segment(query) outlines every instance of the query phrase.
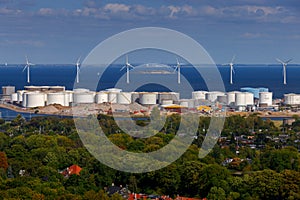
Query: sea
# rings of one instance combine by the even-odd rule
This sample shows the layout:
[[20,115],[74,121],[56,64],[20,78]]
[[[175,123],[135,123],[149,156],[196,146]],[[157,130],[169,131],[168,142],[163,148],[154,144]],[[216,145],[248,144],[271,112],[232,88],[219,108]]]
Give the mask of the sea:
[[[246,64],[236,64],[234,67],[233,84],[229,84],[230,74],[230,70],[228,66],[216,65],[222,78],[226,91],[232,91],[239,90],[243,87],[262,87],[269,88],[269,91],[273,92],[273,98],[282,98],[285,93],[300,93],[300,65],[294,64],[287,65],[287,84],[283,85],[283,76],[282,65],[270,64],[269,65],[263,64],[248,65]],[[25,65],[14,65],[0,66],[0,87],[5,86],[15,86],[16,90],[21,90],[27,85],[34,85],[39,86],[43,85],[56,86],[65,86],[67,90],[72,90],[74,86],[76,74],[76,68],[74,65],[60,64],[48,64],[46,65],[38,64],[30,67],[30,83],[27,83],[27,74],[26,70],[23,71]],[[99,79],[97,86],[97,91],[115,87],[117,82],[122,76],[123,78],[127,70],[120,70],[124,65],[115,64],[114,65],[108,66]],[[207,87],[203,79],[193,66],[187,65],[183,65],[181,68],[181,73],[189,82],[194,90],[207,90]],[[169,89],[160,84],[146,84],[136,89],[136,91],[169,91]],[[169,70],[170,74],[174,77],[174,85],[176,85],[177,72],[173,71],[172,67]],[[160,74],[159,78],[163,79],[169,74]],[[98,68],[94,67],[94,73],[99,75]],[[129,72],[133,77],[135,68]],[[175,64],[169,64],[170,66],[175,66]],[[148,76],[152,76],[152,74],[148,74]],[[123,85],[126,85],[125,80]]]
[[[242,64],[236,64],[234,67],[233,84],[229,84],[230,74],[229,66],[217,65],[217,68],[224,84],[226,91],[236,91],[243,87],[262,87],[269,88],[269,91],[273,92],[273,98],[282,98],[285,93],[300,93],[300,65],[292,64],[288,65],[287,70],[287,84],[283,85],[283,75],[282,66],[274,64],[269,65],[261,64],[250,65]],[[76,85],[76,66],[65,64],[46,65],[38,64],[30,67],[30,83],[27,83],[27,73],[24,69],[24,65],[14,65],[0,66],[0,87],[5,86],[15,86],[16,90],[22,90],[25,86],[32,85],[39,86],[43,85],[52,86],[65,86],[67,90],[72,90]],[[94,66],[91,73],[100,76],[96,85],[98,91],[115,87],[118,81],[123,77],[123,85],[127,85],[126,80],[126,70],[121,70],[123,65],[115,64],[108,67],[104,70]],[[207,90],[207,87],[202,77],[194,67],[189,65],[181,65],[181,73],[189,82],[194,90]],[[152,72],[164,72],[160,74],[146,73],[146,77],[158,76],[157,79],[166,79],[167,76],[173,76],[172,83],[176,88],[177,84],[177,73],[174,69],[175,64],[170,64],[168,69],[165,68],[153,67]],[[17,116],[17,114],[22,114],[27,120],[32,117],[45,116],[40,114],[21,113],[6,109],[0,107],[0,117],[10,120]],[[143,85],[135,90],[137,91],[171,91],[163,85],[151,83]],[[134,69],[129,71],[130,78],[139,77],[141,70],[137,72]],[[147,68],[144,72],[150,72],[152,68]],[[141,77],[139,81],[142,82],[145,77]]]

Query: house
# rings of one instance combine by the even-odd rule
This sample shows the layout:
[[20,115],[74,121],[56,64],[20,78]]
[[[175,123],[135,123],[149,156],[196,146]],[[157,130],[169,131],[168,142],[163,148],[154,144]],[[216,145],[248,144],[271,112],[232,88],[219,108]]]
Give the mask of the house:
[[64,177],[68,177],[75,174],[76,175],[80,175],[80,173],[82,169],[82,168],[77,165],[73,165],[69,167],[68,167],[64,170],[60,172],[63,176],[64,174]]

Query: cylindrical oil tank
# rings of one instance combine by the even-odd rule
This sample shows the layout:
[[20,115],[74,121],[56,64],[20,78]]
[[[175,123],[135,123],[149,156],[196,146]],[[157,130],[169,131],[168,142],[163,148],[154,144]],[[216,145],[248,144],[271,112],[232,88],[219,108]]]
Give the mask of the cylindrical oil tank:
[[179,104],[180,106],[189,107],[189,103],[190,99],[180,99]]
[[218,96],[225,95],[223,92],[216,91],[212,91],[205,94],[205,99],[211,102],[215,102],[216,101]]
[[222,104],[227,104],[227,95],[219,95],[221,96],[217,96],[217,102],[221,103]]
[[63,106],[67,106],[65,100],[65,94],[61,92],[56,92],[58,93],[48,93],[47,96],[47,105],[55,104],[59,104]]
[[28,91],[41,91],[41,86],[24,86],[24,89]]
[[73,101],[73,93],[75,92],[68,90],[66,90],[65,93],[68,94],[69,98],[69,103],[72,103]]
[[18,93],[15,93],[11,94],[11,102],[17,102],[18,100]]
[[5,95],[13,95],[11,94],[15,93],[15,86],[2,86],[2,94]]
[[192,93],[192,99],[203,99],[204,101],[205,97],[205,94],[209,92],[205,91],[195,91],[193,92]]
[[188,108],[195,108],[195,100],[193,99],[181,99],[179,102],[180,105]]
[[162,100],[161,101],[161,105],[169,105],[173,104],[173,100],[171,99],[164,99]]
[[64,92],[63,91],[64,95],[64,103],[65,105],[63,106],[70,106],[70,94],[72,93]]
[[131,94],[132,98],[132,102],[139,102],[139,93],[137,92],[132,92],[132,96]]
[[180,94],[176,92],[159,92],[158,95],[158,103],[161,104],[162,104],[162,101],[165,100],[173,100],[174,102],[178,102],[180,97]]
[[98,105],[99,104],[103,103],[108,102],[108,92],[101,91],[97,93],[96,94],[95,101]]
[[254,94],[249,92],[245,92],[245,97],[246,105],[254,105]]
[[284,97],[284,103],[287,105],[300,105],[300,96],[299,94],[295,94],[291,93],[289,94],[285,94]]
[[259,103],[260,105],[264,105],[271,106],[272,104],[272,97],[273,93],[271,92],[260,92],[259,95]]
[[242,106],[246,106],[246,94],[244,93],[236,93],[235,96],[235,106],[242,107]]
[[232,92],[228,92],[227,95],[227,105],[232,105],[230,106],[235,105],[235,97],[236,93],[241,93],[238,91],[230,91]]
[[255,98],[257,98],[258,100],[259,96],[259,91],[260,93],[259,88],[245,87],[244,87],[240,89],[242,92],[248,92],[253,94]]
[[28,93],[23,93],[26,94],[22,97],[24,98],[24,96],[26,100],[25,103],[26,103],[25,107],[30,108],[38,107],[43,106],[45,106],[45,101],[44,94],[39,92],[30,92]]
[[81,88],[77,88],[73,90],[74,94],[76,92],[77,93],[81,93],[90,92],[90,90],[89,89]]
[[50,90],[54,92],[61,92],[65,91],[65,86],[50,86],[49,89]]
[[94,103],[95,99],[94,101],[95,97],[95,93],[93,92],[74,92],[73,97],[73,103],[77,104],[80,103]]
[[122,91],[122,89],[116,88],[109,88],[105,90],[108,92],[118,93]]
[[22,106],[25,107],[27,106],[27,102],[25,101],[27,101],[27,97],[26,96],[27,92],[23,92],[22,94],[22,98],[20,99],[23,99],[19,102],[22,102]]
[[156,103],[157,97],[157,93],[151,92],[142,92],[144,93],[140,93],[139,98],[139,100],[140,104],[145,105],[155,105]]
[[23,100],[23,95],[25,91],[23,90],[19,90],[17,91],[18,97],[18,102],[22,102]]
[[117,94],[120,92],[108,92],[108,102],[113,103],[117,103]]
[[117,94],[117,103],[120,104],[131,104],[131,98],[132,100],[131,93],[132,92],[120,92],[118,93]]

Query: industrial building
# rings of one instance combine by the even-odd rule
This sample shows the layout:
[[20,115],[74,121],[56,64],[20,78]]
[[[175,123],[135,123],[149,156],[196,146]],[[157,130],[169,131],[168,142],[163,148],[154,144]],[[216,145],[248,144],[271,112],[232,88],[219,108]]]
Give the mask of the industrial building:
[[300,105],[300,94],[297,94],[292,93],[288,94],[285,94],[284,97],[284,104],[287,105]]

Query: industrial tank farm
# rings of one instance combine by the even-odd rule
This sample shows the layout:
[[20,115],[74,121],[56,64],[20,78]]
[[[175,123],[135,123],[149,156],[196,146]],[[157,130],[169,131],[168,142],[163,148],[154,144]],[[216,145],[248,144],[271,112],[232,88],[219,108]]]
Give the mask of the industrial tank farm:
[[[15,92],[11,86],[7,86],[2,88],[5,94],[12,93],[9,97],[11,103],[26,108],[32,108],[56,105],[64,107],[86,105],[88,108],[87,104],[100,105],[108,105],[115,104],[116,108],[122,108],[120,110],[129,110],[134,111],[131,105],[138,105],[143,106],[149,109],[155,105],[160,105],[162,109],[169,107],[178,108],[184,108],[192,111],[199,110],[198,108],[203,106],[213,108],[231,109],[229,111],[241,111],[271,108],[277,105],[273,105],[272,92],[268,92],[268,88],[250,88],[246,87],[241,89],[243,91],[231,91],[227,92],[215,91],[192,91],[190,99],[180,99],[180,93],[176,92],[132,92],[124,91],[119,88],[110,88],[100,91],[94,91],[84,88],[79,88],[72,90],[65,90],[65,86],[26,86],[24,90],[19,90]],[[284,103],[287,105],[300,105],[300,95],[296,94],[286,94],[284,97]],[[258,98],[256,98],[258,92]],[[102,110],[100,107],[98,110]]]

